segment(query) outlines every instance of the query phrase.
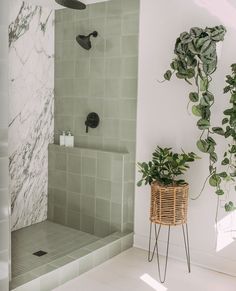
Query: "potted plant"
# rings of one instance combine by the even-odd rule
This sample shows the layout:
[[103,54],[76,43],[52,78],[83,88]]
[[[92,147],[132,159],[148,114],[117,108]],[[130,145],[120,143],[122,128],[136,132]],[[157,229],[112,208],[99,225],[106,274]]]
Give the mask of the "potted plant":
[[149,184],[151,187],[151,198],[150,221],[154,223],[165,225],[177,225],[186,223],[187,217],[188,193],[189,188],[187,182],[182,179],[178,179],[177,177],[184,174],[189,167],[189,163],[195,161],[199,157],[194,153],[185,153],[183,150],[181,154],[173,153],[171,148],[162,148],[158,146],[152,155],[152,161],[146,162],[138,163],[139,171],[142,175],[141,180],[136,184],[141,187],[144,182],[145,185]]

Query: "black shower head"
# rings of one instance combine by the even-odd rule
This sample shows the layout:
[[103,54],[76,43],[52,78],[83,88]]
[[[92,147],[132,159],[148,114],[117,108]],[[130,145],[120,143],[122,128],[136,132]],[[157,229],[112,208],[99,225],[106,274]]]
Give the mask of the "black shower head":
[[87,50],[90,50],[92,46],[91,43],[90,38],[91,36],[95,37],[99,36],[98,35],[97,31],[95,31],[86,36],[84,35],[78,35],[76,38],[77,42],[81,45],[80,46]]
[[81,10],[86,9],[86,5],[81,2],[77,0],[55,0],[57,3],[67,8],[75,9],[77,10]]

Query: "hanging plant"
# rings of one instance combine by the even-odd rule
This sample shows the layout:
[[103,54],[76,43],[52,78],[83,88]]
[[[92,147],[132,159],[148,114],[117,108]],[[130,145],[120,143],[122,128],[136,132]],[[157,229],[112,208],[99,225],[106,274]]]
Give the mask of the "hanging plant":
[[[229,140],[228,145],[227,151],[224,153],[224,157],[221,163],[222,165],[226,166],[226,170],[223,174],[226,181],[235,181],[236,173],[236,64],[232,64],[231,67],[232,71],[232,75],[226,75],[226,81],[227,85],[224,89],[224,93],[230,93],[230,98],[229,102],[231,107],[225,110],[224,113],[225,116],[222,121],[222,123],[225,139]],[[225,211],[232,211],[236,209],[236,208],[231,200],[230,202],[225,204]],[[236,185],[235,188],[236,191]]]
[[[209,174],[199,195],[196,199],[200,196],[208,180],[210,185],[215,188],[216,195],[223,195],[224,193],[221,186],[223,179],[226,179],[225,172],[218,172],[216,166],[218,160],[218,156],[215,149],[216,147],[216,142],[214,138],[215,133],[224,136],[225,136],[225,132],[223,128],[219,127],[212,127],[211,122],[211,109],[215,100],[214,95],[210,90],[210,86],[213,74],[216,70],[217,66],[217,43],[223,41],[226,31],[225,27],[221,25],[211,28],[207,28],[203,29],[195,27],[190,29],[190,32],[184,32],[177,38],[174,51],[175,57],[170,65],[171,69],[166,71],[164,78],[169,81],[174,74],[175,74],[177,78],[185,80],[189,84],[195,86],[196,90],[189,93],[189,102],[188,107],[192,102],[192,114],[198,117],[197,126],[201,132],[201,133],[197,142],[197,146],[200,151],[209,155]],[[224,164],[227,161],[225,155]]]

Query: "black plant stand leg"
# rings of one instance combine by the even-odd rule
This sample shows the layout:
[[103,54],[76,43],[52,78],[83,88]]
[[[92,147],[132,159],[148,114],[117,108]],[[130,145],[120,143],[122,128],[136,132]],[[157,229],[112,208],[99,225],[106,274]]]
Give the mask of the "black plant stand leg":
[[182,225],[183,235],[185,248],[187,263],[188,267],[188,271],[190,274],[191,270],[191,266],[190,253],[189,242],[188,227],[187,223],[184,225]]
[[170,237],[170,226],[168,226],[168,235],[166,251],[165,261],[164,272],[163,280],[161,274],[160,259],[158,245],[158,238],[160,233],[161,225],[159,227],[159,231],[157,235],[156,228],[156,224],[155,226],[155,233],[157,242],[156,243],[157,260],[158,268],[159,279],[161,283],[164,283],[166,279],[167,268],[168,262],[169,249]]
[[160,233],[162,225],[159,225],[158,230],[157,232],[157,227],[155,223],[155,242],[154,247],[152,253],[151,251],[151,247],[152,229],[152,223],[150,223],[150,228],[149,243],[148,260],[150,263],[153,259],[156,250],[157,258],[157,262],[158,272],[159,278],[161,283],[164,283],[166,279],[167,268],[168,262],[169,247],[170,239],[170,226],[168,226],[168,235],[166,253],[166,257],[164,271],[164,278],[163,280],[161,274],[160,259],[158,245],[158,240]]
[[150,262],[153,260],[156,248],[157,248],[157,242],[159,235],[161,227],[161,225],[159,225],[158,233],[156,236],[156,224],[155,227],[155,242],[152,253],[151,251],[151,247],[152,235],[152,224],[154,223],[150,222],[150,226],[149,241],[148,259],[149,263]]

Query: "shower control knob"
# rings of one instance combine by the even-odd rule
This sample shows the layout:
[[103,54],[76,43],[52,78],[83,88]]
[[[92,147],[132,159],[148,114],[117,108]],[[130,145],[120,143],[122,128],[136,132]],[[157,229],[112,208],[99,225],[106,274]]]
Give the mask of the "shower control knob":
[[91,113],[89,113],[85,122],[86,128],[86,133],[88,133],[88,129],[89,127],[92,128],[97,128],[100,122],[100,119],[97,113],[93,112]]

